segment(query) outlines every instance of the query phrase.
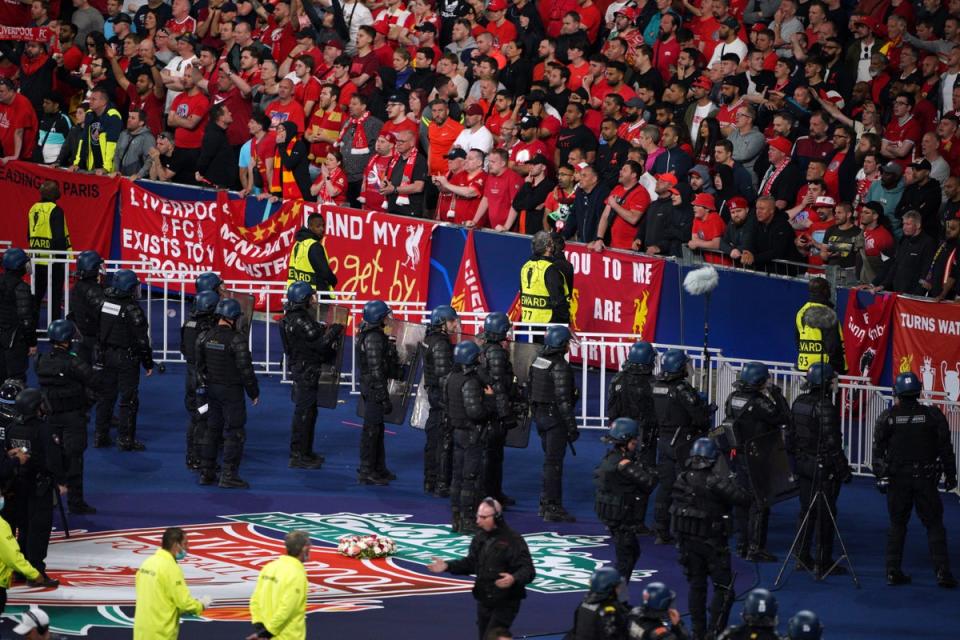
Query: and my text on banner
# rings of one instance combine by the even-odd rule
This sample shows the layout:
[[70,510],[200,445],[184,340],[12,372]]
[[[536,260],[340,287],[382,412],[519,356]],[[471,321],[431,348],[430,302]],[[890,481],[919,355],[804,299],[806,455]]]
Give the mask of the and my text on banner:
[[851,289],[849,292],[843,328],[843,334],[848,374],[854,376],[869,377],[872,384],[877,384],[883,371],[890,331],[890,319],[893,312],[896,296],[891,294],[875,295],[867,292]]
[[897,298],[894,309],[893,333],[893,376],[906,371],[912,371],[920,376],[925,391],[945,392],[951,401],[957,401],[960,396],[960,305],[939,303],[901,297]]
[[72,246],[77,250],[94,249],[102,256],[109,256],[117,193],[119,184],[118,179],[87,174],[71,173],[31,163],[15,161],[0,166],[0,181],[5,212],[0,230],[0,240],[9,241],[12,246],[27,248],[28,212],[39,199],[38,191],[40,184],[46,180],[52,180],[58,184],[61,195],[57,203],[63,209]]

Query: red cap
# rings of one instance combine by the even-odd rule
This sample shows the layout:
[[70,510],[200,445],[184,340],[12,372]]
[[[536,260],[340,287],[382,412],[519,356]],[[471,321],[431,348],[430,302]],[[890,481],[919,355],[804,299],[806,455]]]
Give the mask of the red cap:
[[676,186],[678,184],[678,180],[676,176],[672,173],[663,173],[655,175],[655,179],[658,181],[663,181],[668,183],[672,186]]
[[695,81],[692,86],[702,88],[709,91],[713,86],[713,84],[709,78],[705,75],[701,75]]
[[503,11],[507,9],[507,5],[505,0],[490,0],[490,1],[487,7],[487,11]]
[[379,137],[382,137],[392,144],[396,144],[396,138],[394,132],[383,132],[385,133],[380,133]]
[[740,196],[735,196],[729,200],[728,205],[730,209],[745,209],[749,207],[748,201],[744,197]]
[[872,30],[875,28],[876,23],[875,19],[870,16],[861,15],[859,16],[854,16],[850,19],[852,24],[863,24]]
[[639,15],[639,11],[634,7],[625,7],[617,11],[616,11],[614,15],[618,14],[622,14],[630,20],[634,22]]
[[756,32],[761,32],[766,30],[767,26],[763,24],[758,22],[759,23],[756,23],[752,26],[751,31]]
[[384,36],[388,35],[389,31],[389,25],[385,22],[378,21],[374,23],[373,27],[376,32]]
[[465,115],[473,116],[476,115],[483,116],[484,112],[483,108],[478,104],[474,103],[465,110]]
[[692,203],[695,206],[700,206],[706,208],[711,211],[715,211],[715,202],[713,196],[709,194],[704,193],[697,194]]
[[675,195],[681,195],[679,190],[675,188],[671,188],[669,191],[670,194]]
[[781,136],[777,136],[770,140],[769,141],[769,146],[774,148],[789,156],[791,154],[793,145],[789,140]]

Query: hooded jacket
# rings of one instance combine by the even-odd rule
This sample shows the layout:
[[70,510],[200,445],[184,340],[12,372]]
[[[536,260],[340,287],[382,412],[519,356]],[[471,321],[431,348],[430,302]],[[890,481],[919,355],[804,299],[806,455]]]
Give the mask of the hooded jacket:
[[117,143],[114,162],[115,169],[123,176],[133,176],[140,178],[147,176],[153,160],[149,154],[150,150],[156,146],[156,141],[151,131],[146,126],[142,126],[133,132],[125,129],[121,132]]

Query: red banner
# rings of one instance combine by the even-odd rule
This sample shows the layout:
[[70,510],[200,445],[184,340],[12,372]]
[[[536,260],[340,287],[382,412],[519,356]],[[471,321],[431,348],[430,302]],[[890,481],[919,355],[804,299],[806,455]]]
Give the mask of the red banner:
[[54,30],[49,27],[16,27],[4,25],[0,25],[0,40],[17,41],[31,41],[48,43],[54,38]]
[[953,402],[960,398],[960,304],[938,303],[901,297],[897,298],[894,310],[894,328],[893,341],[894,375],[911,370],[920,376],[925,391],[945,392]]
[[15,161],[0,166],[0,182],[3,186],[3,223],[0,227],[0,240],[6,240],[16,247],[27,248],[27,215],[30,208],[39,200],[38,191],[40,184],[47,179],[58,183],[61,195],[58,203],[64,212],[73,247],[78,250],[94,249],[103,257],[109,256],[119,179],[88,174],[72,173],[27,162]]
[[888,294],[874,295],[864,291],[850,290],[846,307],[846,315],[843,327],[843,336],[849,376],[869,377],[872,384],[878,384],[883,370],[889,336],[889,325],[895,302],[897,296]]
[[488,309],[479,272],[474,239],[474,231],[470,230],[467,235],[466,241],[456,281],[453,288],[453,293],[450,304],[459,314],[476,312],[485,313]]

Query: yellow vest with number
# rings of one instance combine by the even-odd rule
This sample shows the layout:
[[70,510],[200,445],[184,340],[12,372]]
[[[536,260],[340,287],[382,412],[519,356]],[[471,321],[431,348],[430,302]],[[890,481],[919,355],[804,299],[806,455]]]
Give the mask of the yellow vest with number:
[[[28,213],[28,232],[29,248],[35,251],[40,250],[52,250],[53,237],[51,223],[51,213],[58,206],[53,202],[38,202],[32,206]],[[50,257],[49,253],[38,252],[33,255],[34,264],[47,264],[46,258]],[[66,236],[66,250],[70,249],[69,233],[66,226],[66,221],[64,217],[64,232]]]
[[[313,245],[319,241],[315,238],[309,238],[295,242],[292,248],[288,268],[288,277],[286,283],[288,287],[294,282],[301,281],[309,283],[317,290],[319,290],[319,282],[315,271],[309,259],[309,252]],[[330,286],[325,288],[330,291]]]
[[[812,306],[825,306],[820,303],[812,302],[807,302],[798,311],[795,318],[796,327],[799,338],[797,368],[801,371],[807,371],[809,367],[820,362],[822,357],[825,363],[830,364],[830,352],[822,355],[823,347],[822,334],[820,329],[809,326],[803,323],[803,314]],[[842,333],[840,339],[842,340]]]
[[550,260],[534,258],[526,262],[521,269],[520,275],[521,283],[521,302],[522,312],[521,321],[532,323],[547,323],[551,321],[554,312],[550,304],[550,296],[545,281],[546,270],[554,264]]

